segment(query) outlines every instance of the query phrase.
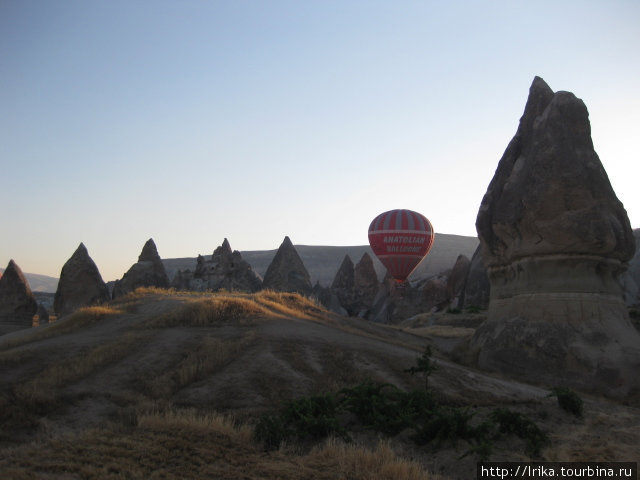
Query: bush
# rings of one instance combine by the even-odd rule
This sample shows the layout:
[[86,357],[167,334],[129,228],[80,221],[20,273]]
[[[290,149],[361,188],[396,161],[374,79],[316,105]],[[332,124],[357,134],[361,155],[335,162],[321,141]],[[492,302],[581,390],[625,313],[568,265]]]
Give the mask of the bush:
[[[266,414],[261,417],[255,429],[256,438],[263,442],[266,450],[277,449],[285,440],[316,441],[331,435],[336,435],[348,440],[347,427],[358,425],[388,435],[395,435],[407,428],[414,430],[411,440],[420,445],[433,444],[436,449],[447,443],[456,444],[460,438],[467,441],[472,445],[462,457],[473,454],[484,460],[490,457],[493,451],[493,442],[503,435],[515,435],[527,441],[527,451],[532,456],[539,456],[542,448],[549,443],[548,435],[526,416],[506,409],[494,409],[483,422],[473,422],[476,412],[469,407],[455,407],[438,404],[429,390],[425,389],[406,392],[391,384],[375,382],[369,379],[357,385],[340,390],[336,395],[332,393],[302,398],[287,402],[278,414]],[[427,377],[434,367],[430,359],[431,349],[427,348],[415,367],[408,370],[413,373],[424,372]]]
[[405,392],[390,384],[376,383],[370,380],[366,381],[354,387],[340,390],[340,406],[356,416],[363,426],[371,428],[387,435],[394,435],[411,425],[419,416],[427,414],[434,404],[431,396],[427,391],[417,391]]
[[338,404],[336,397],[330,394],[302,398],[287,402],[277,415],[264,414],[259,420],[255,430],[256,439],[263,442],[266,450],[278,449],[282,442],[293,439],[299,442],[310,440],[314,441],[322,439],[332,434],[348,439],[346,432],[337,418]]
[[437,446],[441,446],[444,442],[448,441],[454,444],[460,439],[471,439],[476,437],[477,433],[473,427],[469,424],[475,414],[467,408],[461,408],[441,407],[434,410],[428,418],[417,428],[417,432],[412,438],[417,444],[422,445],[432,442],[435,442]]
[[499,408],[492,411],[489,417],[498,425],[499,433],[509,434],[513,434],[527,441],[527,450],[530,455],[535,456],[540,456],[542,448],[549,444],[549,439],[546,433],[540,429],[532,420],[520,413],[511,411],[506,409]]
[[583,414],[583,400],[573,391],[564,387],[556,387],[551,390],[551,394],[548,396],[555,396],[558,401],[558,405],[564,410],[574,415],[579,418],[582,418]]

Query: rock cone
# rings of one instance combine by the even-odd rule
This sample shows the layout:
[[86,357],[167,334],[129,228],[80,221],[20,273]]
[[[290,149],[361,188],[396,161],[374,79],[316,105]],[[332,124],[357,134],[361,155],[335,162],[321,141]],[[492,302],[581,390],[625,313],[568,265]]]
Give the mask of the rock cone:
[[369,254],[365,252],[362,256],[360,260],[356,265],[354,271],[354,291],[356,299],[363,306],[367,308],[371,308],[380,286],[374,266],[373,261]]
[[69,314],[79,307],[101,303],[110,300],[109,291],[101,276],[97,267],[90,257],[84,244],[80,243],[75,252],[63,266],[54,300],[54,309],[58,317]]
[[307,295],[311,293],[312,287],[309,274],[296,250],[288,236],[286,236],[269,266],[266,271],[263,283],[263,288],[280,291],[295,292]]
[[11,259],[4,273],[0,278],[0,333],[5,333],[9,331],[24,328],[30,328],[38,308],[36,300],[24,275],[19,266]]
[[639,387],[640,337],[631,324],[623,301],[619,277],[635,250],[635,242],[626,212],[610,185],[607,175],[593,147],[587,109],[582,101],[569,92],[553,92],[541,78],[536,77],[530,89],[529,97],[516,134],[507,147],[480,206],[476,224],[484,261],[491,285],[488,319],[475,333],[472,343],[478,350],[478,362],[481,367],[506,372],[532,381],[553,385],[562,384],[615,396],[625,396]]
[[137,262],[126,272],[121,280],[116,281],[113,290],[113,298],[119,297],[140,287],[150,287],[169,288],[169,280],[153,239],[149,239],[144,246]]

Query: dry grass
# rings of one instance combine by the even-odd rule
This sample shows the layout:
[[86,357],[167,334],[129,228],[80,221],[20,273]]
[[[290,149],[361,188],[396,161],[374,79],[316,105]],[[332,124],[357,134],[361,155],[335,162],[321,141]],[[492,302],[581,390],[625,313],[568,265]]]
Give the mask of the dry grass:
[[170,370],[148,381],[144,387],[153,398],[168,398],[182,388],[207,377],[232,361],[255,340],[254,334],[249,334],[239,339],[223,341],[213,337],[204,337],[199,346]]
[[388,442],[380,441],[375,449],[371,450],[366,448],[347,444],[338,440],[330,439],[322,446],[315,449],[306,457],[307,461],[327,465],[333,465],[336,471],[336,478],[345,479],[408,480],[433,480],[438,478],[427,473],[420,464],[399,458],[390,446]]
[[52,365],[45,369],[33,379],[14,388],[15,393],[18,401],[28,404],[49,402],[53,403],[53,399],[56,395],[56,389],[80,379],[105,366],[122,358],[133,349],[144,336],[139,333],[135,334],[129,333],[110,343],[96,347],[84,355],[77,356]]
[[132,300],[145,298],[151,296],[175,296],[178,292],[173,288],[168,288],[168,289],[156,287],[138,287],[133,291],[128,293],[113,300],[113,304],[114,303],[126,302]]
[[311,298],[295,293],[283,292],[278,292],[270,290],[263,290],[253,295],[255,301],[285,316],[306,319],[317,319],[328,312]]
[[203,414],[193,409],[188,409],[184,410],[172,410],[159,413],[141,415],[137,424],[142,428],[157,429],[169,428],[178,429],[190,429],[214,431],[228,437],[232,440],[244,444],[250,444],[253,440],[253,432],[252,428],[245,424],[238,424],[232,417],[218,413],[207,413]]
[[53,337],[72,332],[81,328],[89,326],[102,320],[106,317],[123,313],[122,309],[107,305],[99,305],[79,308],[65,319],[51,324],[47,327],[40,330],[34,330],[26,334],[19,337],[6,340],[0,343],[0,349],[7,350],[28,343]]
[[272,312],[248,298],[244,298],[240,296],[228,296],[216,295],[206,298],[188,299],[183,306],[160,316],[149,320],[143,325],[149,328],[164,328],[180,326],[202,327],[229,324],[251,324],[256,318],[273,317]]
[[40,372],[28,381],[12,386],[7,386],[0,394],[0,421],[4,428],[0,429],[0,441],[12,441],[16,432],[34,432],[43,425],[43,420],[50,413],[65,405],[63,387],[81,379],[95,371],[122,358],[135,347],[146,334],[139,333],[133,334],[129,333],[113,342],[98,346],[87,352],[52,364]]
[[417,465],[398,458],[387,444],[381,444],[375,450],[341,444],[332,441],[306,455],[289,454],[283,451],[266,453],[252,440],[250,427],[235,425],[231,418],[220,415],[199,415],[191,410],[140,416],[137,426],[126,431],[106,428],[86,431],[79,434],[58,437],[0,451],[0,470],[5,478],[20,480],[45,478],[84,479],[155,479],[176,480],[180,479],[261,480],[275,479],[284,480],[312,479],[323,480],[369,480],[373,479],[424,480],[433,479]]
[[565,424],[552,435],[555,446],[545,451],[545,460],[552,461],[572,461],[576,462],[599,461],[630,461],[640,459],[640,416],[637,412],[625,411],[601,411],[589,409],[585,413],[583,421],[576,421],[572,424]]

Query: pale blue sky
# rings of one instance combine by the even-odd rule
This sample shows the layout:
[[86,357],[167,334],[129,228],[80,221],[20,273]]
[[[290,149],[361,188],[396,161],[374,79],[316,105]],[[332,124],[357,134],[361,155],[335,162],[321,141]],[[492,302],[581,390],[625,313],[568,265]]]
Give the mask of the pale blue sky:
[[554,90],[569,90],[584,100],[590,112],[594,145],[635,228],[640,227],[640,193],[637,187],[638,143],[640,128],[640,1],[572,1],[284,1],[0,0],[0,266],[13,258],[25,271],[58,276],[62,266],[82,240],[106,280],[118,279],[136,259],[146,239],[153,237],[163,258],[208,254],[227,237],[235,250],[276,249],[286,234],[298,245],[365,245],[368,225],[380,211],[407,207],[427,215],[437,232],[474,236],[477,209],[504,149],[515,132],[534,76],[541,75]]

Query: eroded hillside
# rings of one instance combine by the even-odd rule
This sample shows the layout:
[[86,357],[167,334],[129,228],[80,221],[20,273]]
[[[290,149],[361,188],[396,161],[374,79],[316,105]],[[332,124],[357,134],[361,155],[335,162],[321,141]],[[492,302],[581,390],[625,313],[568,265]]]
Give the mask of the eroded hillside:
[[[367,427],[354,426],[349,446],[332,439],[329,444],[290,444],[267,454],[252,432],[262,413],[277,412],[287,400],[331,393],[369,380],[393,384],[403,391],[423,388],[424,380],[407,372],[427,345],[433,346],[437,370],[430,376],[429,387],[437,401],[447,409],[467,408],[477,424],[499,406],[530,417],[551,440],[538,457],[550,460],[622,460],[639,457],[640,417],[637,409],[585,395],[585,416],[579,419],[558,408],[548,389],[488,376],[453,362],[445,355],[457,347],[458,354],[477,321],[458,322],[453,316],[440,315],[416,324],[393,328],[330,314],[313,302],[299,295],[264,292],[253,294],[192,294],[143,289],[101,306],[85,308],[50,325],[3,336],[0,345],[0,400],[1,432],[0,472],[7,478],[148,478],[162,471],[165,478],[373,478],[434,478],[468,478],[479,458],[472,440],[433,442],[420,446],[411,441],[411,427],[388,437]],[[512,435],[495,440],[490,460],[519,460],[529,458],[524,440]]]

